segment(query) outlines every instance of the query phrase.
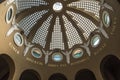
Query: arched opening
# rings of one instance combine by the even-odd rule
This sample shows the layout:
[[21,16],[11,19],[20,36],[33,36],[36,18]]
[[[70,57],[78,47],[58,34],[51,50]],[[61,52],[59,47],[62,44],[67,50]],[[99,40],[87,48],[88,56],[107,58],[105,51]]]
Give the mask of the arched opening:
[[120,0],[117,1],[120,3]]
[[5,0],[0,0],[0,4],[1,3]]
[[8,78],[11,78],[14,72],[14,64],[12,60],[9,56],[5,55],[0,55],[0,80],[8,80]]
[[50,77],[48,80],[67,80],[67,79],[63,74],[57,73],[55,74],[54,74],[51,76]]
[[75,80],[96,80],[95,76],[92,71],[85,69],[83,70],[82,70],[78,72],[77,73],[75,77]]
[[120,60],[116,57],[111,55],[106,57],[105,57],[101,63],[101,71],[105,80],[120,80]]
[[41,80],[39,75],[36,71],[32,70],[25,70],[21,75],[20,80]]

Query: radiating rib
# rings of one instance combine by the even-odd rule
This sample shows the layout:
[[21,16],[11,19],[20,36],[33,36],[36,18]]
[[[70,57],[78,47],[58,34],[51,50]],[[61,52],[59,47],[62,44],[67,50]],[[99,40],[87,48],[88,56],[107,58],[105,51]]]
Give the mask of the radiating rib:
[[54,29],[52,33],[52,39],[50,45],[50,50],[57,49],[65,50],[64,49],[63,36],[62,34],[60,22],[59,17],[57,17],[56,20],[54,27]]
[[82,44],[83,42],[80,37],[77,31],[74,27],[70,21],[68,21],[68,20],[63,14],[64,25],[66,29],[66,32],[68,40],[68,44],[69,48],[71,48],[75,45],[78,44]]
[[31,28],[36,24],[38,19],[42,18],[42,14],[43,15],[49,11],[46,10],[42,10],[44,11],[40,11],[33,14],[24,18],[18,23],[21,29],[22,28],[24,30],[26,37],[29,33]]
[[62,16],[62,15],[59,16],[60,20],[60,23],[63,36],[64,45],[66,50],[70,49],[69,48],[68,45],[67,41],[68,43],[67,35],[66,34],[66,30],[64,26],[64,22]]
[[100,5],[99,4],[100,2],[99,1],[89,0],[80,0],[76,2],[73,2],[67,6],[71,7],[75,7],[76,9],[80,9],[85,11],[88,12],[95,14],[95,16],[99,18]]
[[50,22],[53,17],[53,15],[52,15],[48,17],[46,21],[44,21],[42,25],[38,30],[35,35],[32,41],[32,43],[40,44],[44,49],[45,47],[46,41],[46,37],[48,33],[48,29],[50,25]]
[[17,13],[18,13],[28,8],[30,8],[34,6],[47,5],[48,3],[42,0],[16,0],[17,10],[18,8]]
[[66,12],[73,17],[70,17],[76,22],[77,22],[78,27],[81,29],[81,27],[83,31],[84,29],[84,33],[83,34],[86,39],[88,39],[91,32],[95,30],[96,28],[97,30],[97,26],[96,25],[92,23],[93,22],[88,19],[84,17],[79,14],[69,11]]

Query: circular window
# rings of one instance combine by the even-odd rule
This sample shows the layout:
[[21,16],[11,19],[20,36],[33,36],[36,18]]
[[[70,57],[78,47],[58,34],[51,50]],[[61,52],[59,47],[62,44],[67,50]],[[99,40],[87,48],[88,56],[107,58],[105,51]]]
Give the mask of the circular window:
[[63,55],[60,53],[54,53],[52,56],[53,61],[58,62],[62,61],[63,59]]
[[40,49],[36,48],[33,48],[31,52],[33,56],[33,57],[37,58],[41,58],[42,57],[42,53]]
[[53,10],[56,12],[58,12],[62,10],[63,8],[63,4],[59,2],[57,2],[53,4]]
[[74,59],[75,57],[77,59],[82,57],[84,52],[83,51],[80,47],[79,49],[74,50],[72,55]]
[[97,47],[100,43],[101,39],[100,35],[94,35],[91,40],[91,43],[92,47]]
[[23,44],[23,37],[20,33],[16,32],[18,33],[15,33],[14,37],[14,41],[17,46],[22,46]]
[[10,6],[7,11],[6,16],[6,21],[8,24],[12,21],[13,17],[13,15],[14,11],[13,6]]
[[106,11],[104,11],[102,17],[103,22],[106,27],[109,27],[110,25],[110,16],[108,12]]

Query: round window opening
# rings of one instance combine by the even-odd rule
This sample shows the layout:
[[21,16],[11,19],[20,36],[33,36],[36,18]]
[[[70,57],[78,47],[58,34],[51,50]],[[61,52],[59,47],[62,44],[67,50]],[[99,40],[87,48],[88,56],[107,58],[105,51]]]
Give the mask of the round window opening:
[[110,25],[111,20],[110,22],[110,16],[108,12],[106,11],[104,11],[102,16],[103,22],[106,27],[109,27]]
[[42,57],[42,53],[40,49],[36,48],[33,48],[31,52],[33,56],[33,57],[37,58],[41,58]]
[[60,12],[63,8],[63,4],[61,2],[57,2],[53,4],[53,10],[56,12]]
[[18,32],[14,34],[14,41],[17,46],[22,46],[24,42],[23,40],[23,36],[19,33]]
[[92,47],[98,47],[101,41],[101,39],[100,35],[94,35],[91,40],[91,43]]
[[53,61],[58,62],[62,61],[63,59],[63,55],[60,53],[54,53],[52,56]]
[[80,47],[79,49],[74,50],[72,55],[73,57],[73,58],[77,59],[82,57],[84,52],[83,51]]
[[7,13],[6,14],[6,21],[8,24],[12,21],[13,17],[14,10],[13,6],[10,6],[8,9]]

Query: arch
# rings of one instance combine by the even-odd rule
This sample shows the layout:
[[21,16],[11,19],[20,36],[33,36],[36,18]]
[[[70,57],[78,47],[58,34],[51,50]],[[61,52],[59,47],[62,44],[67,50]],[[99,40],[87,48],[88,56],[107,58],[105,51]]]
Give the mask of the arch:
[[65,77],[66,76],[60,73],[56,73],[56,74],[51,75],[49,79],[47,80],[67,80],[67,78]]
[[104,79],[107,80],[120,80],[120,61],[116,56],[110,55],[108,56],[107,56],[102,60],[101,64],[100,68],[101,66],[101,72],[103,76]]
[[87,69],[83,69],[85,70],[81,70],[76,73],[75,80],[96,80],[95,76],[93,72]]
[[15,70],[15,66],[13,60],[7,55],[3,54],[1,55],[0,56],[0,80],[7,80],[12,78]]
[[39,75],[36,71],[32,70],[25,70],[21,75],[20,80],[41,80],[40,76]]

